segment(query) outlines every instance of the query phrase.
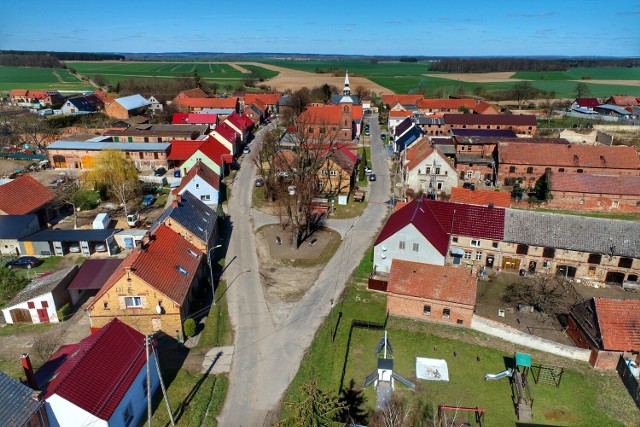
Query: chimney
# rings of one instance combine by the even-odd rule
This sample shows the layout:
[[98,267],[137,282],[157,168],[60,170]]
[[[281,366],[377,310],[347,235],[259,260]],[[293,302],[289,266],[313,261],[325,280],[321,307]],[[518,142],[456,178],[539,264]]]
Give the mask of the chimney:
[[182,202],[182,196],[179,194],[176,195],[176,200],[178,203]]
[[21,359],[22,365],[26,376],[27,382],[30,388],[37,390],[37,385],[30,358],[29,354],[23,353]]
[[491,202],[489,203],[488,204],[488,209],[492,210],[494,208],[494,204],[495,203]]
[[[171,206],[174,207],[179,207],[179,201],[176,199],[172,201]],[[179,197],[181,196],[177,196],[175,197]]]

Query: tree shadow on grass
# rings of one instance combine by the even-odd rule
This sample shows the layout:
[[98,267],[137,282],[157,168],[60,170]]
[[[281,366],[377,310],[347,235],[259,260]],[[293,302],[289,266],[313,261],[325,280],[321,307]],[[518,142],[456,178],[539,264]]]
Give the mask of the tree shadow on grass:
[[343,388],[340,392],[339,401],[345,404],[346,408],[344,414],[343,412],[342,420],[351,424],[365,424],[370,416],[369,411],[364,408],[366,401],[363,390],[355,389],[355,381],[351,379],[348,388]]

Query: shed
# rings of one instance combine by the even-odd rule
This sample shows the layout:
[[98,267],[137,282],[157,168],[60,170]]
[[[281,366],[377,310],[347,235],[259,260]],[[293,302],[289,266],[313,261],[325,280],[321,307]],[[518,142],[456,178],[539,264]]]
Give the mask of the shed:
[[27,214],[25,215],[0,215],[0,254],[13,256],[22,254],[20,248],[19,239],[34,233],[40,231],[40,223],[36,214]]
[[16,296],[2,311],[6,322],[9,323],[46,323],[51,322],[56,323],[60,321],[57,315],[57,310],[69,301],[69,295],[67,289],[71,281],[75,276],[78,270],[78,266],[74,266],[52,273],[48,273],[34,280],[21,291]]
[[49,256],[54,255],[59,256],[63,256],[69,252],[69,246],[73,243],[79,243],[82,255],[89,256],[95,251],[96,244],[101,243],[105,243],[109,255],[113,255],[117,252],[114,249],[115,243],[113,235],[122,229],[79,229],[77,230],[44,230],[21,239],[20,240],[21,251],[29,255]]
[[127,249],[132,249],[140,243],[148,231],[143,229],[128,229],[120,231],[114,235],[115,241],[120,248]]
[[80,267],[78,272],[70,284],[68,288],[72,303],[75,305],[84,297],[95,296],[111,275],[122,263],[123,259],[87,259]]

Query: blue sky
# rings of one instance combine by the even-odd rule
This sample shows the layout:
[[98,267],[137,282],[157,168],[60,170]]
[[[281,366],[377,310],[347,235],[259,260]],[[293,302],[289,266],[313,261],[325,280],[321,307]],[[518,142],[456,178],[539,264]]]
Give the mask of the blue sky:
[[106,52],[172,52],[185,51],[241,53],[246,52],[271,52],[329,54],[475,56],[490,55],[640,56],[640,1],[563,0],[549,1],[496,0],[418,1],[409,2],[344,0],[300,1],[226,1],[176,0],[136,1],[1,0],[0,5],[0,49]]

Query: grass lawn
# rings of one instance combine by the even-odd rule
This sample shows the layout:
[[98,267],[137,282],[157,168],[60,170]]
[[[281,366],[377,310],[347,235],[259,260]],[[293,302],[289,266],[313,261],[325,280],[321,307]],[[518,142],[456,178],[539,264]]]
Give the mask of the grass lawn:
[[367,195],[365,195],[365,200],[362,202],[357,202],[353,200],[353,195],[350,195],[348,201],[347,205],[340,205],[337,203],[337,196],[334,198],[336,202],[334,205],[334,211],[330,213],[329,218],[332,219],[343,219],[354,218],[359,216],[363,213],[365,209],[368,204],[367,199]]
[[18,379],[25,376],[20,360],[17,359],[13,360],[9,360],[0,358],[0,371],[5,373],[11,377]]
[[[599,425],[616,426],[640,424],[640,415],[615,372],[594,370],[586,364],[518,347],[467,329],[402,319],[390,318],[387,327],[390,341],[395,352],[394,371],[418,384],[415,393],[398,384],[397,392],[411,401],[414,408],[442,404],[486,408],[485,425],[505,426],[515,424],[517,420],[512,401],[511,388],[508,380],[484,381],[484,374],[500,372],[505,369],[505,360],[513,357],[514,351],[530,353],[534,364],[539,363],[555,364],[566,368],[559,388],[544,384],[537,384],[529,377],[534,404],[533,409],[533,422],[550,425],[590,426]],[[307,382],[312,375],[322,390],[338,394],[340,385],[364,399],[359,407],[360,413],[370,414],[375,408],[375,393],[372,386],[362,391],[363,379],[376,369],[375,347],[384,333],[380,330],[353,328],[349,350],[347,344],[352,319],[383,323],[385,319],[385,295],[369,291],[363,286],[371,266],[370,253],[368,253],[345,291],[343,297],[317,332],[314,340],[285,396],[284,401],[298,400],[300,385]],[[415,379],[415,356],[447,359],[450,382],[431,382]],[[366,423],[368,418],[364,416],[355,421]],[[335,341],[330,340],[335,329]]]

